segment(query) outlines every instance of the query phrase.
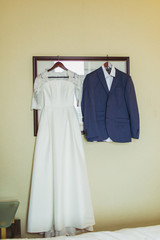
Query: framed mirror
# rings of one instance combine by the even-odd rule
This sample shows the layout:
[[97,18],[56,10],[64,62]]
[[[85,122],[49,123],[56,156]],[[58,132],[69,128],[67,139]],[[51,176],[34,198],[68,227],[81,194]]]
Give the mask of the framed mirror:
[[[79,56],[81,57],[68,56],[70,57],[64,56],[33,56],[33,86],[34,84],[35,78],[41,73],[50,68],[56,63],[54,62],[60,61],[64,64],[66,68],[76,73],[82,77],[83,80],[87,74],[97,69],[101,66],[107,61],[111,62],[116,68],[128,74],[130,73],[130,61],[129,57],[114,57],[110,56],[104,57],[87,57]],[[34,110],[34,136],[37,136],[38,126],[38,118],[40,114],[38,110]],[[75,103],[75,107],[78,117],[81,128],[81,132],[83,133],[83,124],[82,120],[81,107],[77,107],[76,102]],[[56,69],[60,72],[61,70]]]

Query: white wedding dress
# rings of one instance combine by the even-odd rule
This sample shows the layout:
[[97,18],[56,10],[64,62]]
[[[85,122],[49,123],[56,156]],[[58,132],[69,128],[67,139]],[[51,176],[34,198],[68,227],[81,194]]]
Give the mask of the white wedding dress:
[[36,144],[32,177],[32,181],[28,217],[28,232],[48,232],[55,236],[62,235],[72,235],[76,233],[76,231],[82,231],[86,230],[91,231],[94,224],[94,218],[87,173],[87,169],[85,159],[80,127],[74,104],[74,96],[76,95],[77,100],[80,100],[82,85],[80,77],[76,74],[70,71],[65,71],[61,73],[57,73],[52,71],[52,75],[68,76],[68,78],[48,78],[48,73],[46,70],[36,78],[34,85],[34,94],[32,104],[32,108],[41,110],[39,121],[39,126]]

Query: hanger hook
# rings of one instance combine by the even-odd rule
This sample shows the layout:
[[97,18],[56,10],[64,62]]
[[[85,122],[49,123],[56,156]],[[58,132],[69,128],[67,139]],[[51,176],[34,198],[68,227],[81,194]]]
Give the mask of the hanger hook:
[[107,53],[106,59],[108,62],[108,55]]
[[58,62],[60,60],[60,56],[58,54],[57,56]]

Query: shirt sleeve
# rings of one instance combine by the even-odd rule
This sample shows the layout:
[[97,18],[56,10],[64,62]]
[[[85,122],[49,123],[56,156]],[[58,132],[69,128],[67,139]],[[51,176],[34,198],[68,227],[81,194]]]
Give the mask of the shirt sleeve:
[[44,104],[43,97],[43,86],[44,82],[42,78],[39,76],[37,76],[34,83],[34,87],[32,101],[32,109],[34,109],[39,110],[43,108],[43,102]]
[[83,81],[83,77],[78,75],[77,74],[75,83],[76,87],[75,90],[75,94],[77,102],[77,106],[81,106],[82,96],[82,91]]

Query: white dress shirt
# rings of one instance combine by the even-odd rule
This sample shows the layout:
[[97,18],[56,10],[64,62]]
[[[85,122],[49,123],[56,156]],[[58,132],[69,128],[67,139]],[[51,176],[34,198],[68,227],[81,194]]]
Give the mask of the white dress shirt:
[[113,80],[113,77],[115,77],[115,67],[114,66],[109,64],[110,68],[111,66],[111,70],[110,74],[108,73],[104,66],[105,65],[102,65],[102,69],[105,77],[108,88],[109,92],[110,91]]
[[[108,73],[104,66],[105,65],[102,65],[102,69],[105,77],[108,88],[109,92],[110,91],[113,80],[113,77],[115,77],[115,68],[109,61],[108,65],[109,63],[109,67],[111,67],[111,71],[110,74]],[[103,141],[109,142],[113,142],[110,137],[105,140]]]

